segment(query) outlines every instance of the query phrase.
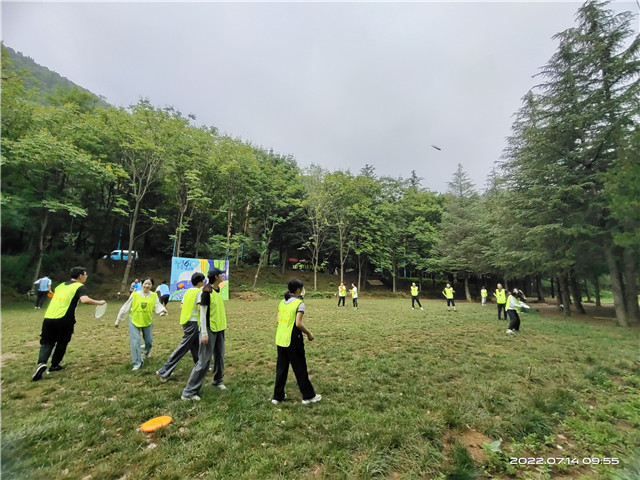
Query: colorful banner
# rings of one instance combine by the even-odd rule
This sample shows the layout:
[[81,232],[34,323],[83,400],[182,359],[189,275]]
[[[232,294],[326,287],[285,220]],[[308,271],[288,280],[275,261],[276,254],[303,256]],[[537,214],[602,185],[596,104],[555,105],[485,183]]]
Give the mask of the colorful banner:
[[191,278],[194,273],[201,272],[206,276],[210,268],[216,267],[223,271],[223,281],[220,285],[221,293],[224,300],[229,300],[229,280],[228,282],[229,266],[228,261],[222,260],[213,260],[177,257],[172,257],[170,292],[170,301],[182,301],[185,291],[192,287]]

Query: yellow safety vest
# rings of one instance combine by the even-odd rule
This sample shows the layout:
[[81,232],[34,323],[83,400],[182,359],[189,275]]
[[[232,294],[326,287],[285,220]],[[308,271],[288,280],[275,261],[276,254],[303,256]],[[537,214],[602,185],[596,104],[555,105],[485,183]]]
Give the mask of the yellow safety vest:
[[353,298],[357,298],[357,288],[355,287],[353,287],[352,292],[352,296]]
[[503,288],[503,290],[497,290],[495,291],[496,301],[499,304],[505,304],[506,302],[506,292]]
[[291,336],[295,322],[298,308],[302,301],[303,300],[297,299],[286,305],[285,300],[281,301],[278,307],[278,323],[275,341],[276,345],[283,347],[288,347],[291,342]]
[[225,330],[227,326],[226,315],[223,298],[221,293],[212,290],[210,298],[210,328],[212,332],[217,332]]
[[339,286],[339,296],[346,296],[346,287],[344,286]]
[[481,289],[481,297],[483,297],[483,298],[487,297],[487,290],[485,289]]
[[157,298],[157,296],[153,294],[148,297],[143,297],[140,291],[134,291],[131,296],[132,302],[130,315],[133,325],[140,328],[147,327],[152,324],[152,316]]
[[454,294],[453,289],[452,287],[449,288],[445,287],[444,289],[445,297],[448,299],[452,299],[454,298]]
[[54,295],[50,302],[45,314],[45,318],[54,319],[58,319],[65,316],[70,306],[71,302],[77,291],[83,284],[80,282],[74,282],[70,284],[61,283],[55,290]]
[[414,296],[418,296],[418,287],[416,286],[411,286],[411,295]]
[[[183,325],[187,323],[191,317],[194,309],[196,305],[196,301],[197,295],[201,288],[193,287],[186,291],[183,297],[182,308],[180,315],[180,324]],[[200,315],[199,308],[196,308],[196,314],[199,321]]]

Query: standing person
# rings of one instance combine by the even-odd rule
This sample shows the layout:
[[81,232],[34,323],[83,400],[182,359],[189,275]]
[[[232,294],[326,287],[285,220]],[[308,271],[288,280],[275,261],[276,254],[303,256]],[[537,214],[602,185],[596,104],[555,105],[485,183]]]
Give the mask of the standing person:
[[346,286],[341,282],[338,293],[338,305],[339,307],[342,302],[342,306],[347,306],[345,305],[346,291]]
[[[133,367],[132,370],[137,372],[144,363],[143,356],[148,357],[153,344],[152,323],[152,316],[154,312],[159,313],[166,312],[166,308],[162,306],[156,294],[151,291],[154,282],[149,276],[142,281],[142,290],[133,292],[129,298],[121,308],[117,316],[114,327],[118,328],[120,322],[129,316],[129,335]],[[141,335],[144,342],[143,351],[141,355]]]
[[358,306],[358,290],[356,286],[352,282],[352,287],[351,291],[352,297],[352,301],[354,310],[357,310]]
[[454,297],[455,290],[453,289],[449,283],[448,283],[442,292],[442,293],[445,297],[447,301],[447,308],[449,312],[452,305],[455,312],[457,310],[456,309]]
[[486,304],[488,293],[488,292],[485,286],[483,286],[481,290],[481,302],[482,306],[485,306]]
[[507,309],[506,311],[509,316],[510,324],[505,333],[512,334],[519,331],[520,324],[520,320],[519,313],[521,308],[530,308],[527,304],[518,300],[519,292],[517,288],[514,288],[508,298],[507,303]]
[[302,299],[304,287],[302,282],[298,279],[291,279],[288,284],[288,289],[278,307],[277,323],[278,322],[275,340],[277,347],[277,357],[275,387],[271,402],[276,405],[286,399],[285,390],[289,367],[291,365],[302,396],[302,404],[309,404],[319,402],[323,397],[316,393],[309,379],[304,346],[303,332],[308,340],[313,341],[315,336],[303,325],[303,316],[305,312],[305,306]]
[[48,294],[51,292],[51,282],[50,278],[45,274],[43,277],[34,282],[34,285],[37,285],[37,295],[35,303],[35,309],[39,309],[43,306]]
[[200,400],[198,394],[206,376],[213,356],[213,380],[212,385],[217,387],[221,390],[227,390],[223,382],[224,370],[225,340],[225,331],[227,326],[225,306],[219,285],[223,280],[223,272],[219,269],[214,267],[207,273],[208,283],[202,290],[197,299],[200,310],[200,343],[197,363],[193,368],[187,384],[183,390],[181,400]]
[[156,371],[163,383],[167,381],[177,366],[178,363],[187,352],[190,351],[195,365],[198,361],[199,344],[200,346],[198,324],[200,317],[200,309],[197,300],[204,286],[205,277],[203,273],[197,272],[192,275],[191,282],[193,286],[184,293],[180,318],[180,323],[183,329],[183,335],[178,346],[174,350],[161,368]]
[[[167,281],[164,281],[157,287],[156,292],[160,299],[161,304],[166,308],[168,304],[170,295],[170,290],[167,284]],[[163,312],[160,316],[165,315]]]
[[414,281],[411,286],[411,288],[412,309],[414,309],[415,303],[416,302],[417,302],[421,310],[424,310],[422,306],[418,297],[418,288]]
[[505,307],[506,301],[506,292],[503,288],[502,284],[497,284],[497,288],[494,295],[496,299],[498,315],[498,319],[501,320],[501,312],[504,312],[504,319],[507,320],[507,315]]
[[84,285],[88,277],[86,267],[75,267],[70,270],[70,281],[62,283],[56,287],[53,297],[46,311],[42,326],[39,355],[37,368],[32,378],[33,382],[41,379],[43,374],[47,369],[47,362],[53,351],[50,372],[65,370],[66,366],[60,364],[66,351],[67,346],[71,339],[76,321],[75,312],[78,302],[93,305],[102,305],[107,303],[103,300],[93,300],[87,294],[87,290]]

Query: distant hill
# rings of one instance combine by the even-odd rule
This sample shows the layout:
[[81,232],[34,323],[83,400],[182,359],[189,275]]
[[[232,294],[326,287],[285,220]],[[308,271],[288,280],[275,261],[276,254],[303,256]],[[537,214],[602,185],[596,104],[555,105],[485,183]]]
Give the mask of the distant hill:
[[40,101],[44,104],[49,104],[48,96],[55,95],[58,89],[68,91],[77,88],[89,94],[96,99],[96,104],[105,107],[111,106],[104,98],[82,87],[77,85],[68,79],[49,69],[36,63],[33,59],[18,52],[7,46],[3,43],[2,48],[9,56],[12,62],[11,65],[2,65],[3,70],[7,69],[16,73],[22,70],[26,71],[31,75],[23,76],[25,87],[29,89],[36,88],[39,90]]

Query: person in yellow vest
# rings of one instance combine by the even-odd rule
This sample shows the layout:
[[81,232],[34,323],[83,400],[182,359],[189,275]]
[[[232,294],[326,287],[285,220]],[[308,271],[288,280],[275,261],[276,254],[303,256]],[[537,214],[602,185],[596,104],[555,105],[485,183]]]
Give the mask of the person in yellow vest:
[[356,286],[352,283],[351,293],[352,295],[352,301],[354,310],[357,310],[358,306],[358,290]]
[[442,292],[442,293],[445,297],[447,301],[447,308],[449,312],[452,305],[455,312],[457,310],[456,309],[454,297],[455,290],[452,288],[450,284],[446,284],[446,286]]
[[504,312],[504,319],[507,320],[507,315],[505,307],[506,302],[507,298],[506,296],[506,292],[503,288],[502,284],[497,284],[497,288],[494,295],[496,299],[498,314],[498,319],[501,320],[501,312]]
[[302,282],[298,279],[291,279],[288,284],[288,289],[278,307],[277,326],[275,341],[278,354],[277,358],[275,386],[271,402],[275,405],[285,400],[285,387],[289,368],[291,364],[299,388],[302,395],[302,404],[309,404],[319,402],[323,397],[316,393],[309,379],[304,346],[303,334],[306,334],[308,341],[314,341],[314,335],[303,325],[303,316],[305,312],[305,306],[302,299],[304,287]]
[[523,295],[519,292],[517,288],[514,288],[508,297],[507,302],[507,307],[506,311],[509,317],[510,322],[509,327],[505,333],[512,334],[519,331],[521,322],[519,315],[521,308],[530,308],[524,301],[519,301],[519,297],[523,297]]
[[410,288],[411,292],[412,305],[412,309],[414,309],[415,303],[416,302],[417,302],[421,310],[424,310],[422,306],[418,297],[419,290],[417,285],[413,282]]
[[86,287],[84,285],[88,277],[86,268],[78,266],[70,270],[70,282],[64,282],[57,286],[46,311],[42,326],[40,342],[40,347],[37,368],[31,380],[36,381],[40,380],[47,369],[48,358],[53,354],[48,372],[62,371],[67,367],[61,363],[74,331],[74,326],[76,322],[75,313],[78,302],[97,306],[105,304],[105,300],[94,300],[88,296]]
[[[129,317],[129,336],[132,360],[133,366],[132,370],[136,371],[140,369],[144,362],[143,357],[148,357],[153,344],[152,323],[152,316],[154,312],[159,314],[167,311],[156,294],[150,290],[155,282],[149,276],[142,281],[142,290],[132,292],[129,298],[120,309],[115,322],[115,327],[118,328],[120,322]],[[141,353],[141,336],[144,342],[144,346]]]
[[185,292],[183,298],[180,316],[180,324],[183,330],[183,336],[178,345],[160,369],[155,372],[163,383],[167,381],[177,366],[178,362],[190,351],[195,365],[198,360],[199,344],[200,346],[198,325],[199,317],[199,307],[196,301],[198,295],[204,286],[205,275],[200,272],[197,272],[192,275],[191,280],[192,287]]
[[345,305],[346,291],[346,286],[341,282],[338,293],[338,305],[339,307],[342,302],[342,306],[347,306]]
[[486,304],[488,293],[488,292],[485,286],[483,286],[480,293],[481,293],[481,302],[482,306],[485,306]]
[[198,361],[193,368],[188,381],[182,393],[181,400],[201,400],[198,395],[208,371],[213,357],[213,380],[212,385],[217,387],[221,390],[226,390],[223,380],[224,373],[225,333],[227,327],[226,312],[219,284],[223,283],[223,271],[215,267],[210,269],[207,275],[208,283],[199,294],[196,301],[199,305],[200,315],[199,325],[200,329],[200,343]]

